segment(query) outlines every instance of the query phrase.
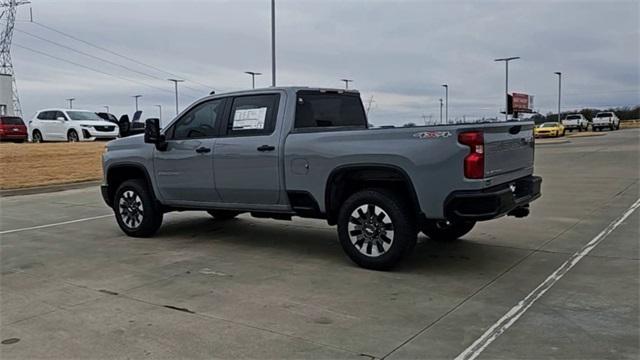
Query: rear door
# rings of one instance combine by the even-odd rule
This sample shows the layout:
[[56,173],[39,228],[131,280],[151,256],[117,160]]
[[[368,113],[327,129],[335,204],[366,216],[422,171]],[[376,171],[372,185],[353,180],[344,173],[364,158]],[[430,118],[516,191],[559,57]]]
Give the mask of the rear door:
[[528,123],[520,124],[514,122],[488,126],[484,130],[485,172],[485,177],[487,178],[518,171],[522,169],[533,167],[534,155],[533,123]]
[[214,148],[218,131],[218,123],[223,117],[227,99],[215,99],[200,103],[188,111],[169,127],[165,133],[167,140],[167,148],[163,150],[154,150],[155,176],[159,191],[164,199],[176,203],[205,203],[218,202],[220,198],[215,189],[215,182],[213,174],[213,158]]
[[276,205],[279,201],[280,183],[279,152],[279,135],[276,129],[276,118],[278,113],[280,93],[238,96],[232,99],[231,109],[222,130],[224,134],[216,141],[214,155],[214,168],[216,188],[222,199],[226,203],[261,205]]

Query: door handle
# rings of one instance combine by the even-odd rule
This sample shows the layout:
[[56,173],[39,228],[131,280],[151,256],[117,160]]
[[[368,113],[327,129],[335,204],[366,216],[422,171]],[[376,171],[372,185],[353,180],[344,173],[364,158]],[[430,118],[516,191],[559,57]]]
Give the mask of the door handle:
[[211,152],[211,148],[201,147],[194,150],[198,153],[207,153]]
[[267,151],[271,151],[275,150],[275,146],[265,145],[263,145],[259,147],[258,146],[257,150],[263,152]]

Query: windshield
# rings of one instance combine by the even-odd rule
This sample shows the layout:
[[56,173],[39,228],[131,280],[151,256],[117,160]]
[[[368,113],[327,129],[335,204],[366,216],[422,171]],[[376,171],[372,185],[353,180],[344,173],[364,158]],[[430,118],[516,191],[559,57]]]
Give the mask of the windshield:
[[556,123],[542,123],[544,124],[540,125],[540,128],[546,128],[558,126],[557,125]]
[[579,120],[581,118],[580,115],[571,115],[567,116],[566,120]]
[[0,117],[0,124],[7,125],[24,125],[24,124],[21,118],[19,117]]
[[104,121],[103,119],[99,117],[96,113],[87,111],[67,111],[67,113],[70,119],[78,121],[83,120],[92,120]]
[[596,115],[597,118],[610,117],[612,117],[612,113],[600,113]]

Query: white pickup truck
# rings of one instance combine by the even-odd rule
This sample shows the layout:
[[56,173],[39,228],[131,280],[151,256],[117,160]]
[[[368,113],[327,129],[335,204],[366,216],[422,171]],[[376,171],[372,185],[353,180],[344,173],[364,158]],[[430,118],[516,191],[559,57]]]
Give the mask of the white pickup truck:
[[576,129],[579,131],[587,131],[588,127],[588,120],[581,114],[571,114],[566,116],[565,120],[562,120],[562,124],[566,130],[572,131]]
[[601,130],[607,128],[612,131],[620,129],[620,119],[616,116],[614,112],[598,112],[592,120],[592,127],[593,131]]

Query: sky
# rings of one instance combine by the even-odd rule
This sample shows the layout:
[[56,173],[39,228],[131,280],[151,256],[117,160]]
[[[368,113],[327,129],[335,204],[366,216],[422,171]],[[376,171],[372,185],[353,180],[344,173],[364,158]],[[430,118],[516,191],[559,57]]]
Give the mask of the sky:
[[[360,91],[365,102],[371,99],[370,122],[379,125],[431,122],[439,121],[439,99],[444,97],[443,83],[449,84],[449,120],[497,117],[504,107],[505,67],[495,58],[521,56],[509,65],[509,90],[535,95],[535,109],[544,114],[557,111],[558,78],[553,72],[562,71],[562,110],[640,105],[640,1],[480,1],[276,0],[277,86],[294,85],[321,87],[343,87],[342,78],[353,79],[352,87]],[[187,79],[180,86],[180,109],[213,90],[217,93],[251,88],[251,79],[245,70],[265,73],[255,79],[257,88],[271,86],[270,1],[114,0],[32,0],[34,23],[29,22],[29,6],[20,7],[13,40],[12,57],[25,119],[41,108],[67,106],[65,99],[75,97],[74,108],[102,111],[106,105],[117,116],[135,111],[134,95],[143,95],[138,102],[146,117],[158,117],[158,105],[162,106],[164,124],[176,114],[173,86],[166,78],[175,77]],[[84,43],[59,34],[68,33]],[[86,41],[111,52],[91,47]]]

